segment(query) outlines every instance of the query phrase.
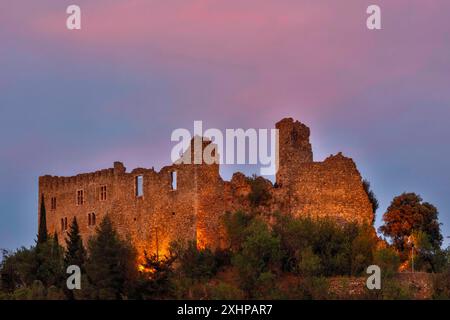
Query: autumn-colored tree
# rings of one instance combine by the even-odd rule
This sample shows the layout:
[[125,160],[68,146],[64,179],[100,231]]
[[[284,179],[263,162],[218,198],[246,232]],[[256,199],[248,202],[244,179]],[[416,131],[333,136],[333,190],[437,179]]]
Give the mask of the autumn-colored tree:
[[421,197],[414,193],[405,193],[394,198],[383,217],[384,224],[379,230],[386,236],[390,237],[393,241],[394,247],[402,253],[409,249],[408,238],[415,232],[420,231],[427,235],[430,245],[436,250],[440,248],[443,238],[440,229],[440,224],[438,220],[438,211],[436,207],[427,202],[423,202]]

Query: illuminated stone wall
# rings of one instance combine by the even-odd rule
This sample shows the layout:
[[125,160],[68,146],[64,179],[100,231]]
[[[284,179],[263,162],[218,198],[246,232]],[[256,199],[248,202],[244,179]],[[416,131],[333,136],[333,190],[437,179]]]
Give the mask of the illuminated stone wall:
[[[137,168],[128,173],[122,163],[116,161],[113,168],[71,177],[43,176],[39,178],[39,193],[44,195],[47,212],[47,223],[50,234],[56,232],[60,239],[64,239],[74,216],[77,219],[85,245],[104,216],[109,215],[121,237],[129,238],[141,254],[145,251],[164,255],[170,242],[176,240],[196,240],[200,248],[207,246],[214,248],[225,244],[225,236],[220,223],[221,217],[227,211],[250,210],[248,195],[251,189],[246,177],[240,173],[235,173],[230,181],[223,181],[219,174],[219,166],[215,164],[174,164],[163,168],[158,172],[153,169]],[[361,177],[353,161],[339,154],[328,158],[323,162],[313,162],[308,127],[291,119],[284,119],[275,125],[280,131],[280,165],[275,186],[266,180],[267,187],[273,198],[265,206],[257,209],[265,213],[278,211],[299,216],[308,215],[315,217],[329,216],[341,221],[355,221],[359,223],[371,223],[373,215],[370,203],[362,185]],[[143,196],[136,195],[136,176],[143,176]],[[172,189],[172,172],[176,172],[177,180],[176,190]],[[83,190],[83,204],[78,203],[78,193]],[[96,224],[89,223],[89,217],[94,213],[96,218]],[[52,208],[52,198],[56,199],[56,208]],[[102,198],[102,186],[106,193],[106,199]],[[62,222],[67,219],[67,231]],[[203,149],[211,142],[205,141]]]

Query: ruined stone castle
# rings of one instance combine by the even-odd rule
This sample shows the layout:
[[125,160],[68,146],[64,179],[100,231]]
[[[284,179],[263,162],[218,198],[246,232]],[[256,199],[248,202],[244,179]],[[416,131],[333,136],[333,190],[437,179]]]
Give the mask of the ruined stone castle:
[[[115,162],[113,168],[71,177],[43,176],[39,177],[39,195],[43,195],[47,211],[47,225],[49,233],[57,233],[60,239],[64,239],[72,221],[76,216],[85,245],[103,217],[109,216],[120,235],[129,238],[141,254],[144,250],[164,256],[170,243],[175,240],[195,240],[200,247],[208,246],[213,248],[226,245],[220,218],[224,213],[250,209],[248,195],[251,189],[248,179],[241,173],[235,173],[230,181],[225,181],[220,177],[218,164],[173,164],[162,168],[159,172],[152,169],[137,168],[128,173],[122,163]],[[275,185],[267,181],[267,188],[271,195],[270,199],[261,210],[267,212],[279,212],[298,216],[329,217],[344,222],[371,223],[373,218],[372,206],[364,189],[361,175],[352,159],[339,154],[329,157],[322,162],[314,162],[310,140],[310,131],[307,126],[290,118],[285,118],[276,124],[279,134],[279,164]],[[204,146],[211,142],[203,141]]]

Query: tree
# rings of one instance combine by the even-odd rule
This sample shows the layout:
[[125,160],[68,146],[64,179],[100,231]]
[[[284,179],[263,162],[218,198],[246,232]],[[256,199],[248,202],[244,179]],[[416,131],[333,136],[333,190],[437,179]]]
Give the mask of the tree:
[[376,249],[377,244],[378,240],[375,229],[372,225],[363,225],[358,227],[358,235],[353,240],[351,245],[352,249],[351,264],[351,275],[359,275],[365,272],[368,266],[372,264],[374,258],[373,254]]
[[186,244],[181,242],[172,244],[171,248],[176,256],[179,264],[179,269],[184,276],[196,280],[205,280],[209,279],[217,273],[217,264],[216,259],[213,253],[209,248],[199,249],[195,241],[190,241]]
[[68,237],[66,239],[66,251],[64,260],[66,268],[71,265],[75,265],[79,266],[84,271],[84,266],[86,259],[86,251],[83,245],[83,242],[79,231],[79,227],[77,222],[76,217],[74,217],[68,233]]
[[110,300],[126,298],[130,288],[130,286],[137,277],[137,268],[136,253],[130,243],[121,239],[114,229],[111,220],[107,217],[105,217],[96,231],[95,235],[89,242],[88,248],[89,256],[86,265],[86,271],[89,284],[89,298],[93,299]]
[[440,224],[438,221],[438,211],[436,207],[427,202],[423,202],[421,197],[414,193],[405,193],[394,198],[383,217],[384,224],[379,229],[384,235],[391,238],[396,249],[403,254],[407,254],[410,248],[408,242],[408,238],[415,232],[420,231],[425,233],[432,248],[438,250],[442,243],[443,238],[440,229]]
[[175,254],[170,254],[162,259],[155,254],[149,255],[144,251],[144,260],[141,271],[139,272],[139,276],[133,288],[134,288],[131,298],[140,299],[162,299],[171,298],[172,290],[173,292],[172,277],[174,272],[173,265],[177,257]]
[[417,270],[421,270],[427,272],[440,272],[445,267],[446,263],[445,251],[441,250],[441,248],[434,248],[431,244],[429,240],[429,236],[425,232],[421,231],[414,231],[411,236],[411,240],[414,245],[414,265]]
[[59,287],[61,286],[63,271],[63,248],[59,245],[57,235],[50,237],[48,235],[46,219],[46,212],[44,196],[42,193],[41,197],[41,201],[38,236],[36,246],[34,251],[34,257],[35,269],[33,274],[36,276],[36,280],[41,281],[45,286],[55,285]]
[[239,275],[241,287],[250,297],[254,297],[269,288],[274,282],[274,276],[272,272],[279,266],[282,255],[280,245],[280,239],[271,233],[266,223],[256,218],[249,227],[248,234],[242,246],[242,250],[232,258],[233,265],[237,268]]
[[269,189],[271,185],[269,181],[259,176],[253,175],[251,178],[247,178],[247,182],[250,184],[251,190],[248,196],[248,198],[253,209],[254,208],[266,205],[271,198],[271,195]]
[[[83,245],[83,242],[79,231],[79,227],[77,222],[76,217],[74,217],[69,230],[68,235],[66,239],[66,250],[64,258],[64,265],[66,269],[73,264],[79,267],[83,273],[85,269],[86,255],[86,251]],[[64,289],[65,293],[68,298],[72,300],[77,297],[72,290]]]
[[63,249],[58,243],[57,237],[51,235],[46,242],[40,243],[33,247],[27,248],[23,247],[13,252],[4,252],[2,261],[0,265],[1,286],[1,290],[11,293],[22,288],[24,292],[31,288],[34,283],[40,283],[46,287],[55,286],[55,288],[62,288],[64,284],[63,255]]
[[52,286],[53,285],[59,288],[63,287],[64,283],[64,249],[59,245],[57,237],[50,236],[45,243],[38,243],[34,251],[35,255],[34,260],[36,268],[34,274],[37,280],[41,281],[46,287]]
[[439,274],[435,274],[433,284],[434,291],[433,295],[434,299],[446,299],[446,300],[450,299],[450,247],[446,247],[448,248],[442,252],[445,261],[444,266],[444,270]]
[[40,217],[39,222],[38,239],[37,238],[38,245],[47,241],[48,235],[46,221],[46,210],[45,205],[44,196],[42,193],[41,200]]
[[382,278],[392,278],[397,272],[399,268],[400,264],[400,259],[397,252],[391,247],[387,247],[385,248],[380,248],[374,252],[374,264],[380,267],[382,271]]
[[0,266],[1,290],[7,292],[11,293],[18,288],[27,286],[32,284],[35,276],[36,267],[35,258],[35,247],[27,248],[23,247],[12,252],[3,251],[3,257]]
[[374,215],[373,218],[372,225],[375,221],[375,216],[376,212],[379,207],[379,204],[378,199],[377,199],[375,194],[371,188],[370,182],[367,180],[363,180],[363,187],[367,195],[372,206],[372,210]]
[[229,244],[230,249],[235,252],[241,250],[242,245],[247,235],[247,230],[252,221],[254,216],[245,213],[241,211],[237,211],[236,213],[232,213],[228,212],[223,216],[223,223],[225,227]]

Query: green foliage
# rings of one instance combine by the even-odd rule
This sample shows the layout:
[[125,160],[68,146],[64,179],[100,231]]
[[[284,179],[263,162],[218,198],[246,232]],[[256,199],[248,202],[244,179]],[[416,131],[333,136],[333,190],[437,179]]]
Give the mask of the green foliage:
[[33,284],[32,283],[35,278],[36,267],[35,256],[35,247],[27,248],[23,247],[12,253],[5,251],[3,253],[3,258],[0,266],[1,274],[1,291],[10,293],[14,292],[18,288]]
[[406,286],[395,279],[384,279],[382,283],[382,289],[380,293],[383,300],[408,300],[413,299],[413,291],[410,287]]
[[67,248],[65,253],[64,262],[66,268],[71,265],[76,265],[80,267],[83,272],[84,269],[84,265],[86,261],[86,251],[83,245],[82,239],[79,231],[79,227],[77,222],[76,217],[74,217],[68,233],[68,236],[66,240]]
[[415,269],[426,272],[438,272],[442,271],[445,267],[446,263],[446,255],[444,251],[439,248],[434,248],[431,243],[428,236],[425,232],[421,231],[415,231],[412,233],[412,237],[414,244],[414,261]]
[[173,254],[161,259],[156,254],[152,255],[149,255],[145,252],[144,262],[142,265],[142,269],[137,280],[133,287],[133,291],[130,295],[130,298],[137,299],[162,299],[171,298],[174,289],[173,287],[172,278],[174,273],[173,264],[176,258]]
[[42,282],[46,287],[53,286],[61,287],[65,284],[64,280],[65,276],[63,258],[64,253],[63,249],[59,244],[57,238],[54,236],[48,239],[45,243],[37,243],[35,250],[35,271],[36,279]]
[[396,251],[392,248],[384,248],[377,250],[374,254],[374,264],[380,267],[382,271],[381,275],[383,279],[392,278],[397,272],[400,265],[400,258]]
[[111,300],[112,299],[122,299],[126,298],[131,285],[137,277],[137,270],[136,253],[129,242],[121,239],[113,228],[112,223],[108,217],[105,217],[98,228],[95,235],[89,242],[89,256],[86,264],[86,268],[89,284],[87,290],[91,299]]
[[46,221],[46,211],[44,199],[44,195],[42,193],[41,199],[41,203],[39,219],[39,224],[38,237],[37,242],[40,244],[44,243],[47,241],[48,235]]
[[371,188],[370,182],[367,180],[363,180],[363,187],[370,201],[372,206],[372,210],[374,214],[374,219],[373,217],[372,225],[375,221],[375,214],[378,208],[379,208],[379,204],[378,199],[377,199],[375,194]]
[[0,300],[64,300],[65,296],[62,290],[54,286],[51,286],[47,289],[41,281],[36,280],[29,286],[21,287],[17,289],[13,292],[8,294],[0,293]]
[[434,250],[438,250],[442,243],[443,238],[440,229],[440,224],[438,221],[438,211],[432,204],[422,201],[421,197],[413,193],[405,193],[394,198],[383,217],[384,225],[380,227],[380,231],[386,236],[391,238],[396,249],[402,253],[404,260],[408,259],[410,248],[408,240],[414,232],[423,232],[427,235],[429,243]]
[[214,253],[218,271],[227,267],[231,265],[232,252],[228,249],[225,249],[217,248]]
[[201,249],[197,248],[197,242],[191,241],[186,244],[181,242],[172,244],[172,250],[177,257],[179,265],[178,270],[186,277],[200,281],[209,279],[217,273],[217,262],[214,254],[209,248]]
[[279,264],[281,258],[280,239],[272,234],[267,225],[262,221],[255,219],[248,228],[247,233],[248,235],[242,245],[242,250],[233,257],[232,261],[239,274],[241,288],[252,297],[258,292],[258,287],[263,288],[271,278],[271,274]]
[[257,208],[258,206],[262,206],[267,205],[268,201],[271,199],[271,195],[269,189],[270,184],[267,180],[260,176],[253,175],[252,177],[246,179],[249,184],[250,184],[251,190],[248,197],[250,204],[253,208]]
[[50,237],[46,242],[38,243],[35,247],[27,248],[23,247],[12,253],[4,252],[3,259],[1,265],[1,290],[8,292],[12,292],[21,287],[30,287],[37,279],[46,286],[50,286],[54,285],[60,287],[63,279],[63,262],[62,258],[63,250],[59,245],[55,237]]
[[[82,239],[79,231],[79,227],[77,222],[76,217],[74,217],[69,230],[68,235],[66,239],[66,249],[64,257],[64,263],[65,269],[72,265],[80,267],[81,272],[84,273],[85,271],[85,263],[87,258],[87,254],[85,249],[83,245]],[[71,300],[75,298],[74,291],[65,289],[67,297]]]
[[285,254],[283,261],[283,269],[289,271],[309,276],[314,275],[332,276],[335,275],[359,275],[373,261],[372,253],[376,243],[376,238],[373,229],[369,226],[365,226],[359,227],[355,224],[338,225],[334,221],[325,219],[315,220],[308,218],[295,218],[291,216],[278,214],[276,216],[276,222],[274,226],[274,232],[280,236],[282,249]]
[[211,299],[216,300],[240,300],[244,299],[244,292],[238,288],[232,285],[222,281],[217,284],[212,285],[208,286],[209,295]]
[[341,226],[330,220],[320,220],[315,222],[314,223],[313,236],[312,243],[314,252],[319,256],[322,262],[322,275],[326,276],[341,275],[350,275],[351,273],[352,241],[357,237],[358,230],[355,224],[348,224]]
[[328,280],[324,277],[318,277],[315,276],[311,277],[304,277],[300,284],[293,288],[291,294],[293,299],[306,300],[324,300],[329,299],[329,284]]
[[319,256],[314,253],[311,247],[306,247],[306,248],[302,250],[299,254],[299,259],[297,267],[298,268],[298,272],[303,275],[308,277],[310,276],[314,276],[320,274],[321,268],[321,260]]
[[351,246],[351,275],[357,275],[364,274],[368,266],[371,265],[374,259],[374,253],[377,243],[377,238],[374,230],[372,226],[361,226],[358,228],[358,232],[356,236],[352,241]]
[[242,245],[245,240],[247,236],[247,230],[254,217],[241,211],[237,211],[236,213],[232,213],[228,212],[223,216],[223,223],[227,233],[228,239],[230,245],[230,249],[234,252],[238,252],[242,249]]
[[433,280],[433,285],[434,291],[433,298],[436,299],[446,299],[446,300],[450,299],[450,246],[442,254],[444,257],[444,263],[443,270],[441,273],[434,275]]
[[[382,291],[368,292],[366,298],[375,299],[410,299],[413,291],[395,278],[401,260],[395,246],[377,249],[377,239],[373,227],[354,224],[338,224],[335,220],[300,218],[278,213],[268,216],[238,212],[224,214],[223,221],[229,241],[229,248],[212,251],[208,248],[198,248],[195,242],[172,242],[168,256],[162,258],[146,254],[138,272],[136,253],[130,243],[120,238],[108,218],[104,219],[89,242],[87,253],[83,246],[76,218],[72,223],[67,238],[67,252],[59,244],[56,234],[28,249],[22,248],[12,253],[5,252],[0,267],[0,299],[42,299],[57,300],[70,298],[79,299],[249,299],[330,299],[328,276],[362,276],[369,265],[376,264],[382,269]],[[449,253],[436,248],[430,234],[418,228],[411,233],[415,250],[415,268],[435,272],[444,270],[443,274],[435,275],[435,298],[448,298],[450,293]],[[65,267],[74,264],[82,268],[82,289],[69,293],[65,288]]]

